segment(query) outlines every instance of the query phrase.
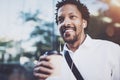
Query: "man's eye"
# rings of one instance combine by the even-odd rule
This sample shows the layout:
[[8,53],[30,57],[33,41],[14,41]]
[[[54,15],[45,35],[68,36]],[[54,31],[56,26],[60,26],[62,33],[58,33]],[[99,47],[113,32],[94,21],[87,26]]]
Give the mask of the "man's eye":
[[77,17],[73,15],[69,17],[71,18],[69,19],[75,19]]
[[58,19],[58,23],[61,23],[65,20],[63,19],[65,18],[61,17],[59,18]]

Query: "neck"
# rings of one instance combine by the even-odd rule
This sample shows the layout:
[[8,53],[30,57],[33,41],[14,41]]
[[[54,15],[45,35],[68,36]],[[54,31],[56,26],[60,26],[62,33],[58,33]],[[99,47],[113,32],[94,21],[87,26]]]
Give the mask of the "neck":
[[67,47],[72,51],[75,52],[84,41],[86,37],[85,33],[84,35],[80,37],[80,39],[73,43],[67,43]]

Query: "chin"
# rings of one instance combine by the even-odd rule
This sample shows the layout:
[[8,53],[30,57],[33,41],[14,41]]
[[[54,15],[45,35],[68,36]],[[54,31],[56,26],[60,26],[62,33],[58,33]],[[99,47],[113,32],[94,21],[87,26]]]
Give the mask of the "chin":
[[68,36],[70,37],[63,37],[63,38],[66,43],[71,43],[69,44],[76,42],[77,41],[77,37],[75,36],[70,36],[72,37]]
[[67,43],[74,43],[74,39],[71,39],[69,38],[70,39],[66,38],[68,39],[64,38],[64,41]]
[[72,41],[68,40],[70,41],[64,41],[69,44],[72,44],[76,41]]

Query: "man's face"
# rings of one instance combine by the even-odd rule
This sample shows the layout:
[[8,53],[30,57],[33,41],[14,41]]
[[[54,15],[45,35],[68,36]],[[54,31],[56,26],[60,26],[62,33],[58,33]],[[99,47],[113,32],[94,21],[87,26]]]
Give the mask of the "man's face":
[[87,21],[83,19],[81,13],[80,12],[75,5],[71,4],[67,4],[63,6],[58,10],[58,19],[57,17],[59,30],[61,34],[61,35],[63,38],[65,42],[69,43],[73,43],[81,39],[81,36],[84,35],[84,28],[86,27],[87,23]]

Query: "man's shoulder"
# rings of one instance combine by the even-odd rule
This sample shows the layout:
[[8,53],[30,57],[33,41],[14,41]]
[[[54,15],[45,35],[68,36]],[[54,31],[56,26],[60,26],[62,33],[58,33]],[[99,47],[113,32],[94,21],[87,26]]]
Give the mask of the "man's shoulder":
[[112,52],[116,51],[114,52],[120,52],[120,45],[115,43],[111,41],[98,39],[93,39],[93,42],[97,48],[102,48],[103,50],[107,50],[106,49],[110,51],[114,51]]
[[93,39],[94,46],[94,50],[95,49],[99,51],[104,53],[105,56],[105,54],[115,58],[119,58],[120,60],[120,45],[117,44],[111,41],[98,39]]
[[101,46],[107,46],[105,47],[110,46],[116,47],[114,46],[120,47],[120,45],[117,44],[113,42],[108,40],[98,39],[91,38],[91,36],[87,35],[87,39],[86,42],[91,45],[95,46],[95,45],[100,47]]
[[98,39],[93,39],[93,42],[99,45],[110,46],[116,46],[120,47],[119,45],[114,42],[106,40]]

